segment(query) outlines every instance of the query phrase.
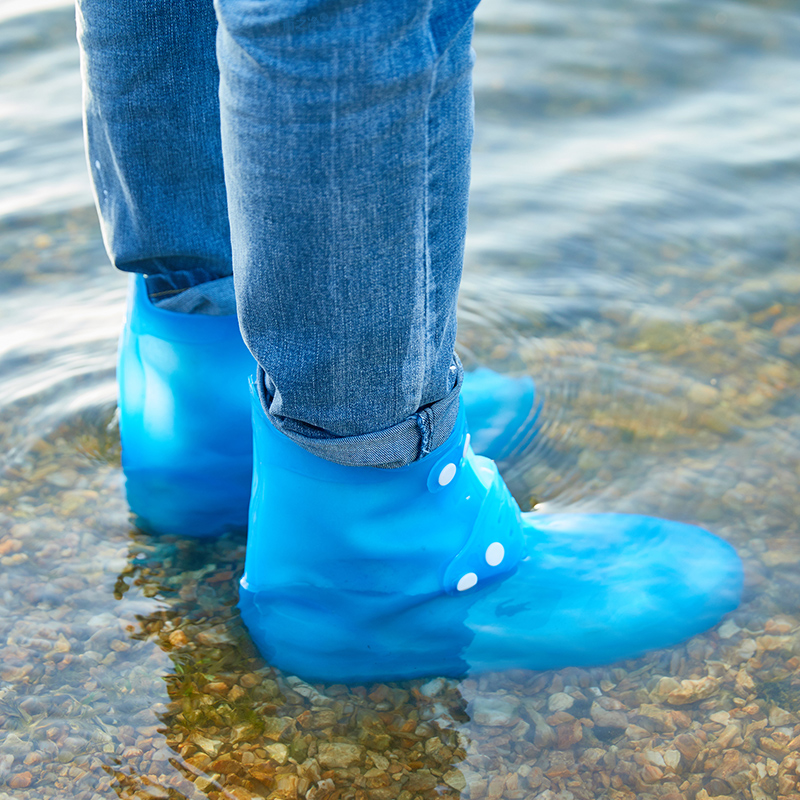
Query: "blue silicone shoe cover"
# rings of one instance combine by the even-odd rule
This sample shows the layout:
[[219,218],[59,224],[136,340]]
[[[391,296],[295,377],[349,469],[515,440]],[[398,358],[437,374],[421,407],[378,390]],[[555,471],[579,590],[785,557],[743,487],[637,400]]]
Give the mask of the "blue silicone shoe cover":
[[529,376],[515,377],[500,374],[484,366],[465,374],[461,392],[462,404],[466,413],[467,424],[472,436],[471,442],[474,452],[497,461],[512,458],[520,454],[530,445],[538,430],[538,424],[542,403],[536,395],[534,383]]
[[245,571],[240,590],[241,614],[263,656],[274,665],[308,679],[337,682],[362,682],[436,675],[456,676],[506,668],[543,669],[614,662],[649,649],[673,644],[711,626],[739,604],[743,573],[736,553],[728,544],[699,527],[641,516],[612,514],[521,515],[492,461],[475,455],[470,446],[463,412],[448,443],[414,464],[395,470],[338,466],[313,456],[273,429],[254,395],[255,468]]
[[252,470],[251,408],[247,381],[257,368],[241,337],[236,316],[214,316],[178,313],[156,308],[148,297],[143,276],[133,275],[129,287],[127,319],[119,342],[118,373],[122,461],[128,501],[140,527],[154,532],[206,537],[246,525]]

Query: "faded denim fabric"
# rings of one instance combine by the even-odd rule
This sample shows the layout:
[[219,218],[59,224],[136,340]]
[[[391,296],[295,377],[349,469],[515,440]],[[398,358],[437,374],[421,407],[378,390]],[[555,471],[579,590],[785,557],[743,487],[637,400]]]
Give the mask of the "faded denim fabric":
[[216,10],[205,0],[78,0],[79,39],[82,50],[88,156],[108,252],[117,268],[146,274],[158,291],[168,293],[233,274],[241,331],[259,366],[260,399],[277,429],[316,455],[344,465],[403,466],[446,442],[455,424],[462,370],[454,353],[457,297],[465,237],[473,118],[471,45],[473,0],[217,0]]

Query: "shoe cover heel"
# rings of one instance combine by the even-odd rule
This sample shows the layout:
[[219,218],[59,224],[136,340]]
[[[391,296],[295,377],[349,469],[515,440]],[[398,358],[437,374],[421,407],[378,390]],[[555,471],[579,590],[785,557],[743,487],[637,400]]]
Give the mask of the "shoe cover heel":
[[221,317],[175,313],[157,308],[149,301],[143,276],[137,274],[130,279],[127,320],[121,336],[118,355],[118,374],[122,463],[128,501],[140,527],[153,532],[193,536],[213,536],[231,528],[246,527],[252,472],[251,408],[247,384],[256,364],[243,342],[235,315]]

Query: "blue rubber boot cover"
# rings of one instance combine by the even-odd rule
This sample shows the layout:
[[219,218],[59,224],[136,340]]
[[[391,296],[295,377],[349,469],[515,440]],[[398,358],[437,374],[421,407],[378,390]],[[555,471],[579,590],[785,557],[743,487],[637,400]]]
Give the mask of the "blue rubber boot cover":
[[700,527],[640,516],[610,514],[522,515],[491,461],[473,454],[463,412],[448,443],[405,468],[390,470],[341,466],[316,458],[274,430],[253,391],[255,467],[245,572],[240,591],[241,614],[263,656],[274,665],[308,679],[336,682],[362,682],[439,675],[455,676],[508,668],[542,669],[613,662],[653,648],[671,645],[709,627],[738,605],[742,583],[741,563],[732,547]]
[[529,447],[539,429],[538,421],[542,406],[541,400],[537,397],[533,380],[529,376],[513,377],[501,374],[483,366],[465,374],[461,392],[461,399],[466,415],[468,428],[471,432],[473,451],[497,462],[518,456]]
[[122,461],[128,501],[140,527],[152,532],[207,537],[246,526],[252,473],[251,409],[248,382],[257,367],[242,339],[236,317],[178,313],[157,308],[149,300],[143,275],[133,275],[130,282],[126,323],[121,336],[118,357],[118,376]]

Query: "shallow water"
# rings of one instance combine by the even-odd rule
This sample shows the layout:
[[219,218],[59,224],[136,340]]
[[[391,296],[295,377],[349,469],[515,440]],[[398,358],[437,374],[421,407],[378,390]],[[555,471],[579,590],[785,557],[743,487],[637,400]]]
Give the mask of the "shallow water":
[[249,644],[235,609],[235,584],[243,564],[243,538],[202,544],[149,537],[131,528],[123,498],[114,412],[114,352],[124,306],[124,280],[106,265],[84,169],[72,10],[59,2],[6,2],[0,6],[0,255],[0,630],[0,798],[257,797],[381,800],[445,797],[563,800],[597,798],[799,798],[800,704],[800,400],[800,289],[797,185],[800,174],[800,14],[792,2],[672,2],[484,0],[476,37],[476,135],[472,208],[459,342],[464,361],[533,375],[545,402],[543,431],[532,451],[503,467],[521,503],[527,508],[636,511],[703,523],[736,545],[748,570],[745,603],[721,628],[675,648],[602,669],[504,673],[473,679],[359,687],[309,686],[264,664]]

